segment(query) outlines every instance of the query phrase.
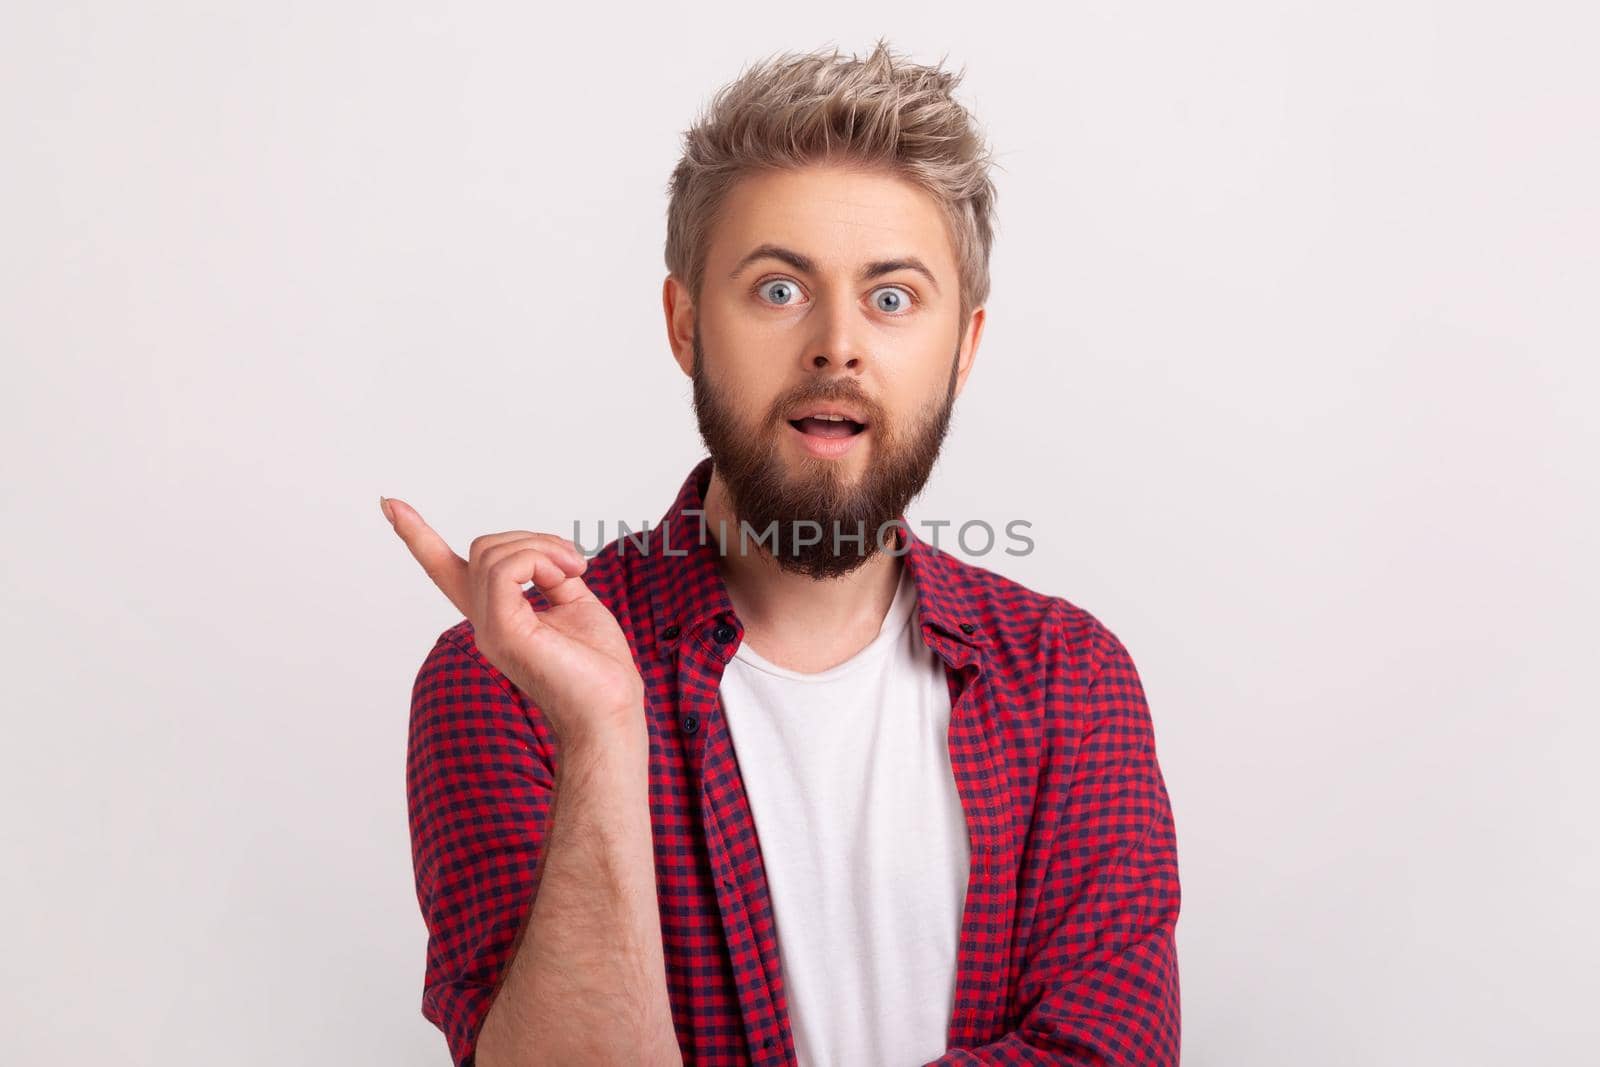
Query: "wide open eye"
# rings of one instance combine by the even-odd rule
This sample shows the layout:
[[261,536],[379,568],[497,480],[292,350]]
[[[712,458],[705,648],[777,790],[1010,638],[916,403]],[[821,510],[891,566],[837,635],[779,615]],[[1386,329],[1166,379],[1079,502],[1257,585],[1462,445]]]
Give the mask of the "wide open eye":
[[[902,314],[916,302],[909,291],[899,286],[883,286],[873,292],[874,306],[879,310],[894,315]],[[888,294],[894,298],[885,302],[879,294]]]
[[[778,277],[760,281],[753,289],[768,304],[779,307],[796,306],[803,294],[797,283],[788,278]],[[873,291],[872,298],[875,309],[891,316],[905,315],[917,302],[913,293],[902,285],[881,286]]]
[[761,283],[755,288],[758,293],[765,291],[773,295],[767,301],[778,306],[790,306],[798,296],[800,291],[797,285],[789,279],[783,278],[774,278]]

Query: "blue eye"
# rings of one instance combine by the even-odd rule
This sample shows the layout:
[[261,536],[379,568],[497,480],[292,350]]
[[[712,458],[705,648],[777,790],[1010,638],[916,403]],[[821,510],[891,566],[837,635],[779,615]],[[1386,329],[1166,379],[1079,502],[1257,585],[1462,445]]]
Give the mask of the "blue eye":
[[892,314],[899,314],[905,307],[909,307],[912,302],[907,291],[899,287],[893,286],[887,286],[879,289],[874,293],[892,294],[896,298],[887,305],[875,299],[875,306],[880,310]]
[[[794,286],[788,280],[779,278],[763,283],[756,288],[758,292],[775,286],[775,290],[781,292],[794,292]],[[773,302],[780,304],[778,306],[786,306],[790,301],[781,299]]]
[[[880,286],[873,293],[875,309],[893,317],[901,317],[918,302],[912,292],[901,285]],[[796,300],[802,294],[797,284],[788,278],[778,277],[758,282],[753,291],[766,302],[777,307],[795,306]]]

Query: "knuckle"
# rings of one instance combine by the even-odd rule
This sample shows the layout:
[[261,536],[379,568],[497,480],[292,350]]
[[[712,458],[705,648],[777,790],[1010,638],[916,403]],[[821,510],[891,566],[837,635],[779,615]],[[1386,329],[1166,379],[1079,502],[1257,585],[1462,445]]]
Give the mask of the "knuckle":
[[499,579],[514,563],[519,553],[503,554],[503,553],[485,562],[485,574],[492,579]]

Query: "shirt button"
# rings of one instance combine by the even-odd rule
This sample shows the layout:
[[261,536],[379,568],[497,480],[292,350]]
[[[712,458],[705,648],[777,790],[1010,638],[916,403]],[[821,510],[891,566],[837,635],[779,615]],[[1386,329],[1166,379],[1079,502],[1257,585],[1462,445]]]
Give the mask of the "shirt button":
[[973,624],[964,622],[959,624],[959,628],[966,634],[972,634],[976,628]]
[[680,632],[680,628],[677,624],[673,624],[666,627],[662,634],[663,638],[669,640],[677,637]]
[[682,727],[685,733],[692,735],[697,732],[698,726],[698,720],[696,716],[692,715],[686,715],[682,721]]
[[720,644],[726,644],[733,640],[736,632],[734,627],[725,622],[719,622],[712,632],[713,639]]

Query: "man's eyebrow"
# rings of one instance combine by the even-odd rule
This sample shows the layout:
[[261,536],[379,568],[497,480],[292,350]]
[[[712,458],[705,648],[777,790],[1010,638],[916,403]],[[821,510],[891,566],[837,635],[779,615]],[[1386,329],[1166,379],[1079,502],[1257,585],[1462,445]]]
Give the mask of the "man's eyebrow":
[[[764,243],[745,255],[727,277],[731,280],[737,278],[752,262],[764,258],[773,258],[784,262],[800,272],[816,274],[816,262],[806,255],[773,243]],[[918,272],[927,278],[937,292],[940,288],[935,276],[921,260],[911,255],[867,263],[859,274],[859,280],[865,281],[900,270],[906,269]]]

